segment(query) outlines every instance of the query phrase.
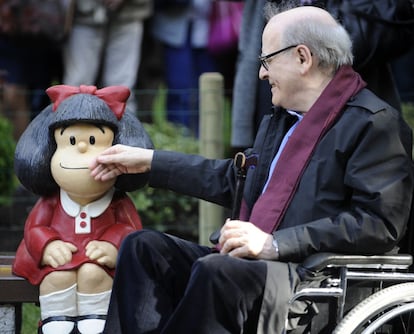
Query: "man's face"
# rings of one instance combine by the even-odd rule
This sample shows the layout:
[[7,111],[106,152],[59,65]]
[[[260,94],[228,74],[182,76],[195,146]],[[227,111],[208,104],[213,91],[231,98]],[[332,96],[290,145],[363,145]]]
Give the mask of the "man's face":
[[112,145],[114,134],[112,130],[106,126],[99,127],[95,125],[79,123],[65,128],[59,128],[55,130],[54,134],[57,145],[57,148],[51,160],[51,172],[53,177],[57,184],[73,198],[80,198],[92,201],[98,198],[107,192],[113,185],[115,180],[104,182],[96,181],[90,176],[89,163],[104,150]]
[[262,56],[270,54],[287,48],[287,49],[265,60],[267,69],[263,66],[260,67],[259,74],[260,79],[268,81],[271,87],[272,97],[272,105],[279,106],[289,109],[292,107],[292,101],[299,88],[300,78],[297,74],[296,60],[295,56],[296,46],[288,47],[291,45],[282,45],[276,36],[274,26],[274,25],[265,27],[262,40]]

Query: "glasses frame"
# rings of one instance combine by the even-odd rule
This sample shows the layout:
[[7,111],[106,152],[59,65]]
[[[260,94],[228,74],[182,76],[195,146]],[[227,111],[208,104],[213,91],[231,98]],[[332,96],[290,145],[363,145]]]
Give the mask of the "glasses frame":
[[272,57],[276,56],[278,54],[286,51],[292,48],[294,48],[300,45],[301,44],[296,44],[298,45],[292,45],[281,49],[266,55],[262,55],[258,57],[261,64],[261,66],[263,66],[268,72],[269,66],[267,60]]

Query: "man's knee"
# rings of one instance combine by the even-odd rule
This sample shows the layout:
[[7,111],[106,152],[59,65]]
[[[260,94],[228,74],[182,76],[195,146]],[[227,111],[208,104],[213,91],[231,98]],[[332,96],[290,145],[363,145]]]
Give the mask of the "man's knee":
[[232,270],[232,266],[229,265],[229,257],[218,254],[211,254],[200,258],[194,263],[192,271],[194,273],[199,273],[202,278],[206,279],[218,277],[222,277],[223,274],[231,274]]
[[162,249],[162,246],[165,242],[165,237],[163,233],[157,231],[144,229],[139,231],[134,232],[128,235],[124,240],[119,251],[118,266],[123,265],[130,266],[134,262],[148,259],[154,256],[154,252],[157,253]]
[[136,231],[126,236],[122,243],[120,250],[123,253],[128,252],[142,245],[156,245],[161,238],[162,233],[155,231],[151,230],[147,230],[142,230]]

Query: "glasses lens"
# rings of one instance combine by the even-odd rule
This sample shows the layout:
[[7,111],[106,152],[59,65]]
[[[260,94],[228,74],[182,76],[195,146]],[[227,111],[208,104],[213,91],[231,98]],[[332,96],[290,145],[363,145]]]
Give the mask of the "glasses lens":
[[268,70],[268,66],[267,59],[268,59],[277,55],[292,48],[299,46],[297,45],[292,45],[287,47],[286,47],[272,53],[265,55],[259,56],[259,60],[260,60],[262,66],[267,70]]
[[260,59],[261,64],[267,71],[268,69],[267,63],[265,59]]

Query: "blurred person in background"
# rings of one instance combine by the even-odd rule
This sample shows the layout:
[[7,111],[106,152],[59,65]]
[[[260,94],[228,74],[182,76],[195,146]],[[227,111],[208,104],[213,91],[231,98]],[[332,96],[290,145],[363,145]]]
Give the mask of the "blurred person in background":
[[392,68],[396,83],[401,99],[402,103],[407,103],[414,104],[414,47],[407,53],[397,59],[392,63]]
[[189,129],[194,135],[198,135],[198,84],[199,76],[205,72],[213,72],[217,70],[213,57],[209,54],[207,46],[209,27],[209,18],[212,0],[198,0],[180,1],[181,5],[169,0],[157,0],[155,4],[155,9],[152,24],[153,37],[162,42],[164,59],[166,85],[168,90],[167,103],[167,116],[169,121],[183,125]]
[[127,104],[128,111],[137,114],[137,103],[134,92],[140,63],[144,23],[145,19],[151,16],[153,8],[152,0],[76,0],[72,28],[64,47],[64,69],[63,84],[78,86],[82,84],[102,86],[121,85],[128,87],[132,92]]
[[53,80],[59,81],[61,77],[61,55],[60,42],[62,37],[57,30],[64,32],[65,12],[62,2],[56,2],[40,5],[34,1],[0,0],[0,62],[1,82],[0,86],[1,94],[0,99],[1,113],[10,119],[14,128],[14,136],[17,140],[28,124],[50,101],[45,92]]

